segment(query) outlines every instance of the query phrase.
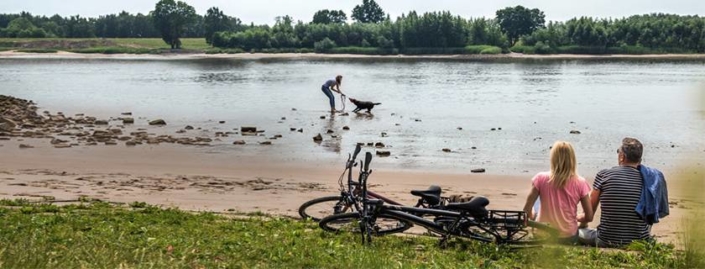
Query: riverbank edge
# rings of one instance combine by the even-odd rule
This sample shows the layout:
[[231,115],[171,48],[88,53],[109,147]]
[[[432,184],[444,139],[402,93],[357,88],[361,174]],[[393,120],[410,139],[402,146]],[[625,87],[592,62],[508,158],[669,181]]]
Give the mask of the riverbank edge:
[[705,54],[636,54],[591,55],[579,54],[557,54],[543,55],[515,53],[491,55],[462,54],[444,55],[377,55],[355,54],[333,54],[311,53],[244,53],[230,54],[224,53],[218,54],[196,53],[172,53],[150,54],[113,54],[91,53],[76,53],[59,50],[55,52],[40,53],[26,52],[21,52],[16,50],[0,51],[0,59],[7,58],[79,58],[102,59],[126,59],[130,58],[145,59],[178,59],[211,58],[250,59],[459,59],[476,60],[517,59],[542,60],[540,59],[559,60],[600,59],[643,59],[647,60],[651,59],[656,60],[705,60]]

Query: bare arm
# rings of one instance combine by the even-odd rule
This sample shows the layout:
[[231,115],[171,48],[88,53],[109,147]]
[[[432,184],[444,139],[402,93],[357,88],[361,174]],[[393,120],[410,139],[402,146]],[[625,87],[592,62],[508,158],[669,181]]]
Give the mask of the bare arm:
[[340,84],[336,84],[335,86],[336,90],[335,91],[342,95],[346,95],[340,90]]
[[[578,221],[581,222],[581,226],[586,226],[588,222],[592,221],[599,205],[599,198],[601,191],[597,189],[593,189],[589,196],[589,204],[586,204],[588,201],[587,197],[581,198],[581,202],[584,211],[584,215],[578,218]],[[586,209],[586,206],[588,206],[589,210]]]
[[592,208],[590,195],[586,195],[580,199],[580,203],[581,203],[584,214],[585,215],[582,222],[587,223],[592,221],[594,216],[593,208]]
[[597,189],[593,189],[590,195],[591,206],[592,210],[591,214],[590,219],[594,219],[594,215],[598,207],[599,203],[599,198],[601,194],[601,191]]
[[527,197],[526,202],[524,207],[524,211],[530,219],[533,219],[532,210],[533,204],[535,203],[539,196],[539,192],[536,188],[532,186],[531,190],[528,196]]

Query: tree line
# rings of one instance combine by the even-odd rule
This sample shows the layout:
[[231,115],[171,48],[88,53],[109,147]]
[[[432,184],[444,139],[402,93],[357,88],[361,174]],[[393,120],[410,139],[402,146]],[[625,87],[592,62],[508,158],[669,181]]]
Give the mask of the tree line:
[[523,44],[534,48],[537,53],[551,53],[563,47],[577,46],[589,49],[596,53],[614,48],[640,48],[660,52],[696,52],[701,53],[705,52],[705,18],[694,16],[684,16],[664,14],[651,14],[649,15],[638,15],[620,19],[597,19],[589,17],[575,18],[565,22],[551,22],[545,27],[538,29],[522,38]]
[[293,18],[286,16],[278,18],[273,26],[264,26],[254,27],[235,32],[231,31],[216,33],[213,38],[213,45],[217,47],[236,48],[246,50],[310,48],[320,52],[324,52],[337,47],[354,47],[388,49],[427,48],[453,48],[464,47],[468,45],[486,45],[501,46],[506,43],[506,37],[501,31],[499,25],[492,20],[481,18],[468,20],[458,16],[454,16],[448,12],[436,12],[419,15],[415,12],[411,12],[402,16],[393,22],[389,19],[379,23],[355,23],[351,24],[333,23],[326,24],[316,23],[293,22]]
[[289,16],[277,17],[273,25],[243,25],[240,19],[226,15],[217,7],[209,8],[205,15],[198,15],[193,8],[185,2],[172,0],[160,0],[149,14],[132,14],[124,12],[91,18],[76,16],[34,16],[26,11],[19,14],[0,14],[0,37],[121,38],[160,37],[173,48],[180,48],[180,38],[189,37],[205,38],[207,42],[215,47],[255,51],[298,49],[308,49],[322,52],[331,51],[337,48],[358,48],[390,52],[435,51],[445,52],[474,45],[488,45],[520,52],[537,53],[577,52],[596,53],[611,52],[614,48],[647,49],[651,51],[676,52],[705,52],[705,17],[663,14],[641,15],[618,19],[599,19],[588,17],[575,18],[564,22],[546,22],[543,11],[517,6],[497,10],[495,18],[466,18],[446,12],[430,12],[422,14],[411,11],[392,20],[375,0],[364,0],[351,11],[350,16],[353,22],[349,24],[347,14],[342,10],[321,10],[312,15],[311,22],[295,21]]
[[[39,38],[47,37],[64,38],[93,38],[97,37],[112,38],[121,38],[160,37],[160,34],[155,27],[151,16],[139,13],[134,15],[124,11],[118,14],[113,14],[92,18],[81,17],[79,15],[64,17],[56,15],[50,17],[44,16],[34,16],[26,11],[19,14],[0,14],[0,37]],[[202,37],[202,32],[193,27],[193,37]]]

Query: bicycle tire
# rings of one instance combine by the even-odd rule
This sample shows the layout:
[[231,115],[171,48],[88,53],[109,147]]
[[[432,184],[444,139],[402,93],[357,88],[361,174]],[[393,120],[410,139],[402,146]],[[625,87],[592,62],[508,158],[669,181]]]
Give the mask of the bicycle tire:
[[[319,222],[319,226],[324,230],[330,232],[348,232],[359,233],[361,229],[359,223],[360,215],[359,211],[339,214],[331,215],[324,218]],[[411,228],[413,224],[409,222],[387,214],[379,214],[375,222],[375,227],[372,233],[374,235],[384,235],[403,232]]]
[[[325,217],[336,214],[335,207],[338,202],[342,201],[342,196],[325,196],[308,201],[302,204],[299,208],[299,214],[302,219],[311,219],[318,222]],[[347,206],[343,211],[337,213],[346,213],[351,212],[355,208],[351,206]]]

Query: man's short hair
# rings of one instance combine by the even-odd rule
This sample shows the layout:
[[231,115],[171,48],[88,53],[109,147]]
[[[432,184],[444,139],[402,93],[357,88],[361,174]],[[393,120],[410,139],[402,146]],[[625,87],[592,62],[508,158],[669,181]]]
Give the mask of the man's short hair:
[[622,140],[621,150],[625,157],[627,162],[634,163],[640,163],[642,157],[643,151],[643,147],[642,143],[638,140],[634,138],[627,137]]

